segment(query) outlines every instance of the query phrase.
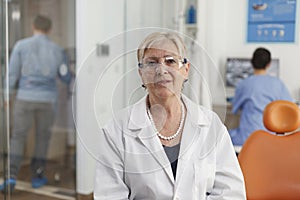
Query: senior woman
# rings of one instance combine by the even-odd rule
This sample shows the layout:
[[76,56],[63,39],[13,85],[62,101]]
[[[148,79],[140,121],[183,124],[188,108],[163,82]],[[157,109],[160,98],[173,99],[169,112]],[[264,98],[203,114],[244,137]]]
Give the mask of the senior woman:
[[94,199],[121,199],[140,200],[144,199],[151,200],[157,199],[161,200],[174,199],[192,200],[211,199],[218,199],[239,200],[246,199],[243,177],[227,130],[215,113],[194,103],[182,94],[182,87],[188,76],[190,65],[186,58],[186,49],[183,41],[176,32],[156,32],[147,36],[138,48],[139,74],[148,94],[138,102],[120,112],[101,130],[100,152],[96,172],[94,194]]

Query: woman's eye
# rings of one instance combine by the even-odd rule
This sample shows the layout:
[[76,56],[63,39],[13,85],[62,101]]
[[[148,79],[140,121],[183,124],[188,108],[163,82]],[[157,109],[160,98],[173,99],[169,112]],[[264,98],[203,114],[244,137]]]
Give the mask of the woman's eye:
[[167,64],[176,64],[176,60],[172,58],[173,59],[166,59],[165,62]]
[[147,61],[146,64],[148,66],[156,66],[157,64],[157,62],[155,61]]

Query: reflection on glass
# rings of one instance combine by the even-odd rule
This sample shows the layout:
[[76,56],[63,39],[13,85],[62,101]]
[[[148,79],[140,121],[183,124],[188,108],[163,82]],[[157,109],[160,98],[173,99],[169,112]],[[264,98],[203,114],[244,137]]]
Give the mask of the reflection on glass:
[[[43,196],[35,194],[32,189],[39,188],[39,193],[59,198],[67,197],[75,199],[75,127],[73,121],[71,106],[72,84],[74,80],[75,62],[75,2],[71,0],[62,1],[58,0],[16,0],[8,2],[9,41],[6,41],[4,36],[5,30],[1,28],[1,78],[0,85],[3,91],[5,86],[3,85],[6,65],[5,60],[5,50],[9,53],[10,63],[9,67],[10,75],[9,82],[14,89],[10,90],[10,99],[5,99],[2,91],[0,102],[1,106],[0,125],[1,154],[0,158],[1,164],[0,190],[6,191],[7,186],[15,186],[12,193],[0,193],[0,199],[4,196],[15,199],[24,199],[24,193],[30,199],[43,199]],[[38,29],[31,30],[33,19],[38,15],[51,19],[52,28],[46,36],[41,32],[48,22],[42,21]],[[5,111],[9,112],[9,131],[5,132]],[[0,20],[4,21],[3,5],[5,1],[0,2]],[[10,109],[4,110],[3,103],[9,101]],[[9,42],[9,49],[4,49],[5,42]],[[9,155],[10,163],[5,161],[6,155]],[[8,144],[4,144],[5,138],[10,138]],[[43,192],[52,187],[53,192]],[[25,51],[25,45],[31,46]],[[63,83],[62,80],[68,84]]]

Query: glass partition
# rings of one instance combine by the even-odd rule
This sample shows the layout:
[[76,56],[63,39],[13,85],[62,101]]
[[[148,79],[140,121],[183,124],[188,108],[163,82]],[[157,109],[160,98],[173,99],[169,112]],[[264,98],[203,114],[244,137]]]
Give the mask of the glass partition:
[[[0,35],[0,90],[1,94],[0,99],[0,153],[1,151],[0,158],[0,177],[1,183],[4,179],[4,171],[7,167],[7,145],[8,141],[7,136],[6,115],[7,113],[5,112],[4,105],[4,94],[3,90],[4,86],[3,87],[5,73],[6,63],[6,22],[5,24],[6,16],[6,2],[4,1],[0,1],[0,24],[1,28]],[[8,199],[8,196],[5,194],[0,194],[0,198],[3,199]]]
[[[75,127],[71,107],[73,82],[75,78],[75,66],[76,62],[75,55],[75,0],[2,0],[0,3],[0,19],[1,23],[0,42],[0,85],[1,89],[0,106],[0,182],[1,186],[6,179],[8,185],[15,185],[12,192],[7,191],[5,186],[4,192],[0,192],[0,199],[75,199],[75,183],[76,177],[75,148]],[[38,59],[48,59],[50,66],[55,65],[51,63],[56,61],[56,57],[51,54],[51,50],[49,54],[33,54],[27,55],[30,59],[25,60],[19,59],[21,68],[16,86],[10,89],[9,100],[5,96],[6,69],[8,69],[8,63],[16,49],[16,43],[21,40],[26,44],[23,39],[30,41],[34,34],[32,27],[33,21],[37,15],[45,16],[51,20],[52,24],[52,28],[48,35],[48,39],[60,46],[64,53],[62,59],[68,68],[70,72],[67,85],[58,79],[64,73],[58,69],[54,84],[57,90],[53,94],[57,93],[57,97],[49,104],[45,104],[46,100],[36,101],[32,98],[35,94],[29,95],[29,99],[24,99],[20,93],[20,88],[25,87],[22,83],[21,77],[26,79],[30,74],[28,71],[24,70],[24,66],[28,68],[46,68],[49,66],[40,66],[35,63],[46,63]],[[41,127],[44,127],[46,123],[50,124],[50,136],[46,139],[42,139],[41,135],[45,133]],[[45,160],[40,155],[43,150],[43,146],[47,146]],[[40,121],[51,112],[54,119],[50,118],[44,121]],[[42,96],[49,88],[45,87],[38,96]],[[38,45],[35,46],[31,43],[31,48],[44,49]],[[45,168],[37,167],[41,163],[46,163]],[[8,178],[15,179],[16,185],[8,179]],[[21,118],[21,111],[25,113],[25,117]],[[46,82],[40,82],[36,85],[41,86]],[[14,154],[15,151],[22,152],[22,154]],[[15,165],[17,158],[20,163]],[[48,76],[46,72],[41,77]],[[48,110],[49,112],[41,112],[41,110]],[[40,77],[34,80],[40,80],[43,78]],[[34,52],[42,51],[41,49]],[[6,38],[6,30],[8,34]]]

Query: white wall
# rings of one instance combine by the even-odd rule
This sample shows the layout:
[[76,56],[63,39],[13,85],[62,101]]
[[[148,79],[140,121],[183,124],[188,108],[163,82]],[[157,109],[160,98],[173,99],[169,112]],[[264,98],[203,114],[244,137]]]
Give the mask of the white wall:
[[[93,190],[95,163],[95,151],[97,144],[97,132],[99,132],[99,126],[95,115],[94,102],[94,98],[95,90],[97,86],[97,82],[107,61],[106,57],[102,59],[95,55],[96,44],[103,42],[109,38],[123,31],[124,25],[124,2],[117,0],[110,0],[109,2],[104,0],[76,0],[76,24],[77,58],[76,101],[76,114],[77,142],[77,192],[81,194],[90,194]],[[120,46],[120,50],[124,49],[121,42]],[[104,107],[103,110],[108,109]],[[112,76],[112,82],[114,79]]]

